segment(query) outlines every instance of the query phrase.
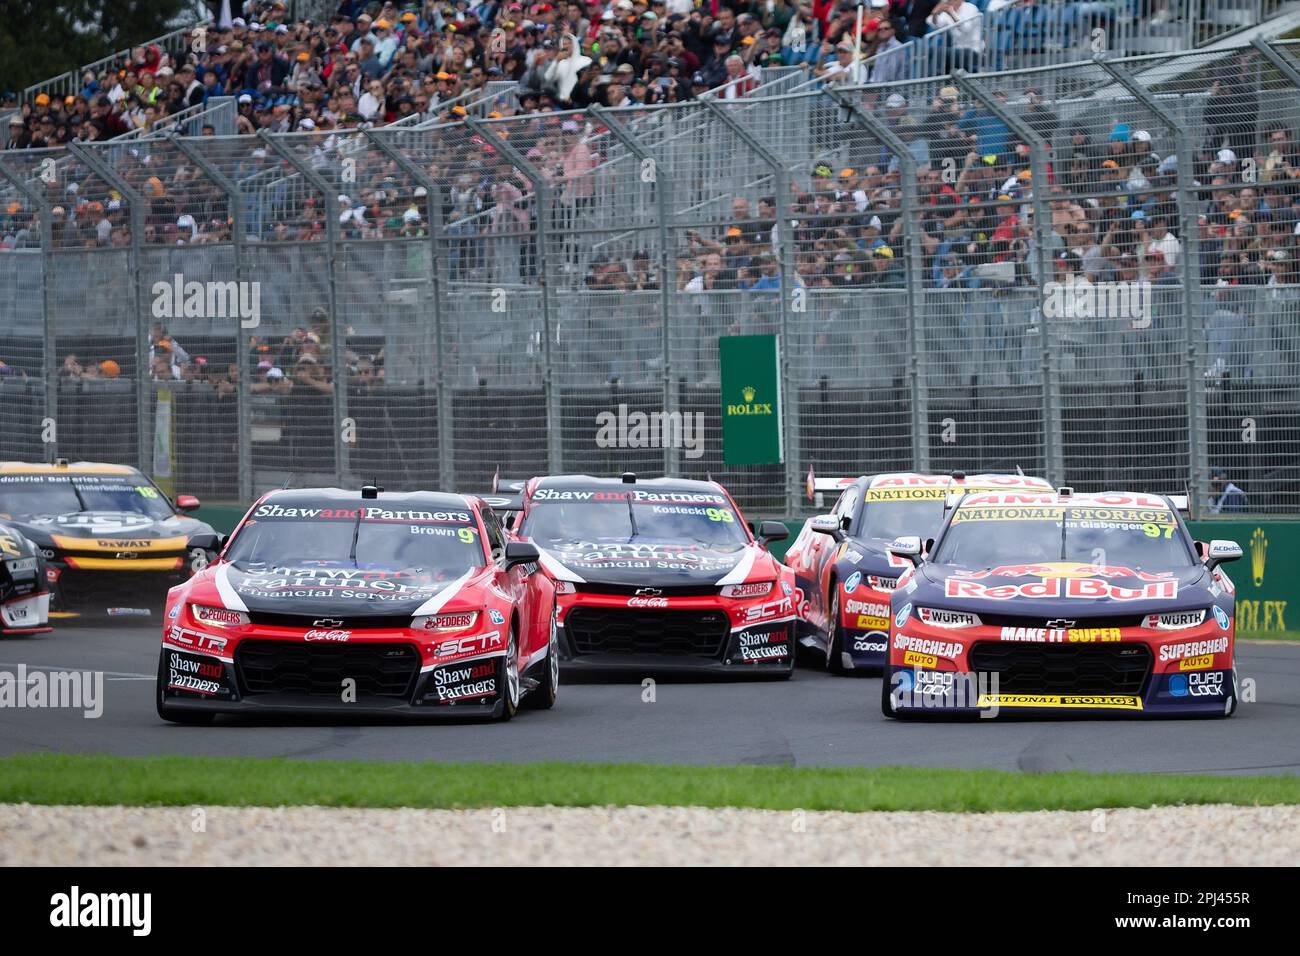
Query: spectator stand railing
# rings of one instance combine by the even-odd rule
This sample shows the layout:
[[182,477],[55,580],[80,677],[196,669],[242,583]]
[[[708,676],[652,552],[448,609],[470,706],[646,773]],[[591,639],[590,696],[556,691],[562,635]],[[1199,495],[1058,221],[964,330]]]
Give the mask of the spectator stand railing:
[[197,42],[196,31],[203,24],[197,23],[172,30],[160,36],[125,50],[119,51],[101,59],[27,87],[21,94],[20,101],[25,103],[33,101],[38,94],[45,93],[53,98],[76,94],[81,91],[84,78],[89,72],[97,82],[102,74],[109,70],[125,68],[131,63],[134,49],[156,47],[172,56],[179,56]]

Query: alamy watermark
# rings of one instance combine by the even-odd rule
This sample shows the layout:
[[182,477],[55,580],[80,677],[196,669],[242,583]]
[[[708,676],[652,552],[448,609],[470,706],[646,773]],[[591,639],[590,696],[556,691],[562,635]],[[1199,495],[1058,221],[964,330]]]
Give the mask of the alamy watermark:
[[596,415],[596,445],[601,448],[679,448],[684,450],[685,457],[692,460],[702,458],[704,451],[704,414],[700,412],[656,412],[630,411],[627,403],[620,403],[616,411],[602,411]]
[[96,719],[103,715],[104,673],[87,671],[37,670],[29,671],[25,664],[19,664],[15,672],[0,670],[0,709],[82,709],[84,719]]
[[1069,283],[1049,282],[1044,285],[1043,313],[1049,318],[1076,319],[1111,319],[1126,322],[1134,329],[1150,328],[1152,319],[1152,284],[1146,281],[1092,282],[1084,278]]
[[153,296],[151,311],[156,319],[196,318],[201,319],[239,319],[242,328],[248,329],[260,326],[260,281],[186,281],[183,274],[175,273],[170,281],[162,280],[154,283],[150,290]]

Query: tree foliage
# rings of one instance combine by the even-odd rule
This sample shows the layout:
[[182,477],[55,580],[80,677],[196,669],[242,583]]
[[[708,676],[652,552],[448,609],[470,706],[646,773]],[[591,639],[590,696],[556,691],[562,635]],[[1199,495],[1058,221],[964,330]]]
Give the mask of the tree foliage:
[[153,38],[176,27],[185,25],[203,16],[203,5],[190,0],[0,0],[0,91],[20,91],[26,87]]

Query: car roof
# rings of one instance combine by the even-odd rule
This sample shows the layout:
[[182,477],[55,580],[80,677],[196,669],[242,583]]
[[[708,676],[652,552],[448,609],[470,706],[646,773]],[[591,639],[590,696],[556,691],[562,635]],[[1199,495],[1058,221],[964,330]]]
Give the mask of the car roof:
[[656,490],[717,494],[722,492],[722,487],[717,482],[678,478],[663,477],[643,479],[638,477],[634,482],[624,482],[621,477],[599,477],[579,474],[538,477],[532,489],[545,488],[559,490],[612,489],[618,488],[625,489],[645,488]]
[[406,506],[417,505],[439,509],[467,509],[475,507],[475,501],[472,497],[458,494],[422,491],[404,492],[392,492],[380,491],[375,499],[362,498],[360,489],[345,489],[334,487],[281,489],[269,492],[260,500],[265,503],[274,503],[283,507],[297,507],[319,505],[326,502],[353,505],[362,502],[369,502],[376,506],[400,504]]
[[56,464],[46,463],[31,463],[15,461],[0,462],[0,474],[41,475],[106,476],[112,475],[129,476],[137,476],[142,474],[133,467],[114,464],[82,461]]
[[1055,505],[1075,507],[1159,509],[1174,511],[1168,499],[1160,494],[1134,492],[1062,493],[1057,491],[1045,492],[1012,489],[1005,491],[984,491],[967,494],[962,499],[960,507],[980,506],[986,504],[998,504],[1015,505],[1023,504],[1042,505]]

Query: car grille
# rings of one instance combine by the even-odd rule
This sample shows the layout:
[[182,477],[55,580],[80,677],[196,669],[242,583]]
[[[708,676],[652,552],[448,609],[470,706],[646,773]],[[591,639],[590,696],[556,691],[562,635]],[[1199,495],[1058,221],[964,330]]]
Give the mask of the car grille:
[[308,694],[341,699],[344,679],[353,679],[358,696],[409,697],[419,672],[420,658],[414,647],[404,644],[383,643],[347,645],[256,640],[244,640],[235,652],[235,667],[243,694],[282,693]]
[[665,586],[657,588],[649,588],[639,584],[625,585],[586,582],[573,585],[578,592],[622,596],[636,596],[639,592],[654,591],[659,593],[650,596],[661,596],[671,598],[679,597],[716,596],[719,592],[719,586],[715,584],[676,586]]
[[1140,694],[1152,665],[1150,649],[1141,644],[1067,645],[977,642],[969,653],[970,669],[976,672],[997,674],[999,693]]
[[620,653],[720,658],[730,631],[728,615],[719,610],[687,611],[582,607],[574,607],[565,619],[566,631],[577,654]]
[[58,577],[58,593],[64,610],[82,610],[93,611],[115,606],[161,608],[165,604],[167,590],[180,580],[180,572],[123,572],[64,569]]

